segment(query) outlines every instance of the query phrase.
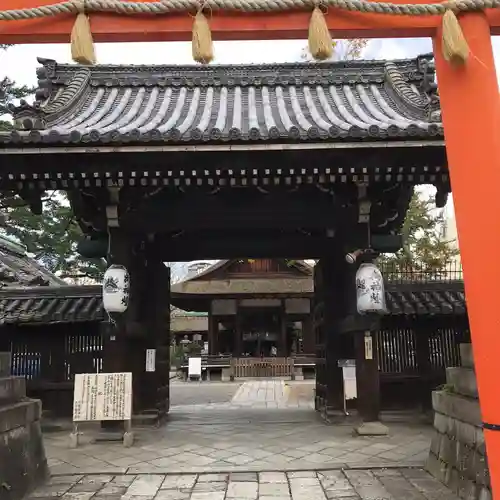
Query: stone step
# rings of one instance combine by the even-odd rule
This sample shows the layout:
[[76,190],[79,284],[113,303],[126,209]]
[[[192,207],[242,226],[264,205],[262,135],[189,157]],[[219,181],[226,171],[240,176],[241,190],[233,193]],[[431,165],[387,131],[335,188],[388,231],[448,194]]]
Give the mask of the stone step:
[[10,376],[11,370],[11,354],[8,352],[0,352],[0,377],[5,377]]
[[472,344],[470,343],[463,343],[458,347],[460,348],[461,364],[464,367],[473,369],[474,367],[473,351]]
[[0,377],[0,405],[8,403],[16,402],[26,397],[26,382],[24,377]]
[[476,377],[474,370],[462,367],[450,367],[446,369],[446,378],[447,384],[453,386],[455,392],[458,394],[476,399],[478,399],[478,391]]

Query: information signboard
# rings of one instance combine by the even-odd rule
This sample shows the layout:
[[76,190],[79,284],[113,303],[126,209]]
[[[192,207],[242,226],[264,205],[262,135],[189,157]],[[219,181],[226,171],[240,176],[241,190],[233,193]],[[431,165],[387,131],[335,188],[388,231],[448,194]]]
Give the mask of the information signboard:
[[93,373],[91,374],[76,374],[74,388],[73,421],[78,422],[91,421],[130,420],[132,415],[132,373]]

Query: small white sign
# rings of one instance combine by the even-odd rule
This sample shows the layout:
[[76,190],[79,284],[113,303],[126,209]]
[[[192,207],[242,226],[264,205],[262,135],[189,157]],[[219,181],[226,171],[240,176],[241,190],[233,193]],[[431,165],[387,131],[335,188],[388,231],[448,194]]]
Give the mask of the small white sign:
[[201,377],[202,370],[201,363],[202,359],[200,358],[196,358],[190,357],[188,363],[188,376],[191,377]]
[[73,422],[116,420],[130,420],[132,415],[132,373],[94,373],[90,374],[75,374],[74,393]]
[[356,399],[357,397],[357,393],[356,370],[355,366],[344,366],[342,369],[343,374],[344,392],[344,396],[345,400]]
[[373,340],[371,334],[365,334],[364,340],[365,348],[365,359],[368,360],[373,360]]
[[156,349],[147,349],[146,352],[146,367],[145,365],[146,372],[155,372],[156,370]]

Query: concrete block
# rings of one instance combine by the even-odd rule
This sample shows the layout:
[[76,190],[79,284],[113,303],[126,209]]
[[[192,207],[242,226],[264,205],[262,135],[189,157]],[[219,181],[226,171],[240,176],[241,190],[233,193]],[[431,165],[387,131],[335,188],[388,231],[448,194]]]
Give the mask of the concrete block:
[[478,500],[491,500],[493,499],[492,495],[491,490],[488,489],[483,487],[480,491],[479,495]]
[[26,396],[26,381],[24,377],[0,377],[0,405],[11,403],[19,401]]
[[434,391],[432,394],[432,401],[434,410],[437,412],[470,424],[479,427],[482,423],[480,408],[478,400],[476,400],[458,395],[449,393],[444,391]]
[[39,421],[41,417],[41,401],[37,400],[27,400],[22,402],[11,404],[6,406],[0,407],[0,433],[9,431],[9,430],[17,428],[21,426],[25,426],[35,421]]
[[430,453],[425,466],[426,470],[434,477],[441,482],[444,483],[448,468],[449,468],[447,464],[441,461],[437,456],[432,453]]
[[474,368],[473,351],[472,344],[470,343],[464,343],[459,345],[461,360],[461,365],[466,368]]
[[389,430],[387,426],[386,426],[380,422],[376,421],[377,422],[365,422],[356,428],[355,429],[356,434],[360,436],[385,436],[389,434]]
[[[455,420],[455,432],[452,437],[453,437],[458,441],[465,444],[471,448],[475,447],[477,444],[477,438],[478,434],[477,432],[478,428],[468,423]],[[482,429],[478,429],[481,431],[482,435]],[[484,442],[484,437],[482,441]]]
[[48,469],[43,444],[40,422],[36,421],[25,425],[21,425],[0,434],[0,478],[1,491],[0,496],[2,500],[19,500],[44,481],[48,476]]
[[440,460],[447,464],[452,466],[455,465],[456,459],[455,460],[456,454],[456,442],[451,438],[447,435],[443,435],[440,444],[439,452],[438,456]]
[[450,418],[443,414],[435,412],[434,417],[434,427],[439,433],[444,434],[448,432],[448,419]]
[[462,476],[463,477],[459,477],[458,485],[458,489],[457,493],[460,498],[467,500],[476,500],[478,497],[480,489],[479,486],[470,479]]
[[435,431],[432,438],[430,448],[430,452],[435,455],[437,456],[439,455],[440,445],[443,434],[437,431]]
[[450,367],[446,369],[446,379],[448,384],[452,385],[456,393],[465,396],[478,399],[478,390],[475,372],[471,368],[457,367]]
[[222,371],[221,377],[221,381],[226,382],[230,381],[231,379],[231,374],[232,372],[230,368],[223,368]]

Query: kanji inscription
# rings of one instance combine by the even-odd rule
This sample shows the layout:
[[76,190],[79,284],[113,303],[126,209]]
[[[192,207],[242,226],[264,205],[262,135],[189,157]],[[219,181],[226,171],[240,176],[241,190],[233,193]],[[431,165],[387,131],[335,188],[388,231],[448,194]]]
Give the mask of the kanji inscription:
[[103,373],[99,374],[75,374],[73,421],[131,420],[132,407],[132,373]]

